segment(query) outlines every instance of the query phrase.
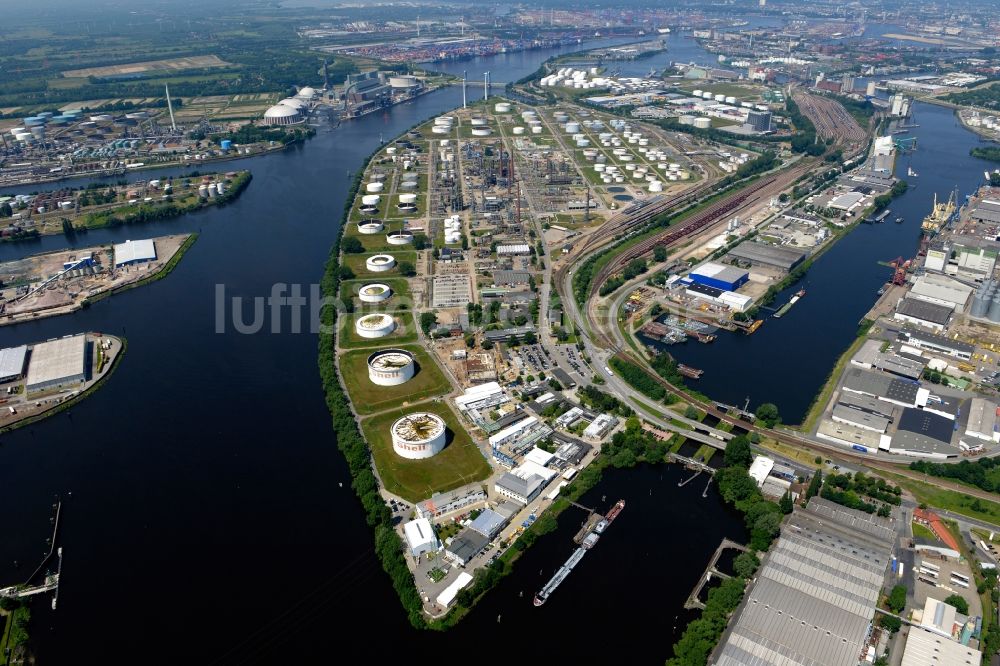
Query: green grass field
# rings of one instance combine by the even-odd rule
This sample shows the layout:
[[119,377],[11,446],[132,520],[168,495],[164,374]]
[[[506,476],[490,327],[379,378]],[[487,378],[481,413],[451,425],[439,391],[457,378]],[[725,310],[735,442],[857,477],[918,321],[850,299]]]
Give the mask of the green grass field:
[[913,536],[934,541],[938,541],[937,537],[932,530],[921,524],[914,522],[912,525]]
[[356,334],[355,323],[357,319],[370,313],[355,313],[339,317],[341,322],[337,342],[338,346],[345,349],[393,346],[405,343],[415,342],[417,338],[417,331],[412,313],[408,312],[398,312],[393,315],[396,322],[396,327],[394,331],[386,336],[378,338],[364,338]]
[[985,521],[995,525],[1000,525],[1000,503],[992,501],[974,498],[961,492],[935,486],[932,481],[927,483],[879,470],[879,475],[886,477],[912,493],[919,502],[924,503],[933,508],[938,508]]
[[[340,299],[352,298],[356,311],[372,311],[373,308],[379,311],[397,311],[403,306],[412,309],[409,287],[406,278],[388,278],[383,280],[378,278],[374,279],[345,281],[341,284]],[[358,291],[364,286],[373,283],[387,284],[392,291],[392,296],[387,300],[380,303],[363,303],[357,296]]]
[[418,346],[409,345],[399,347],[414,354],[417,367],[416,375],[406,383],[396,386],[379,386],[372,383],[368,376],[367,359],[373,350],[367,349],[346,352],[340,358],[340,372],[357,414],[371,414],[449,392],[451,385],[440,368],[427,352]]
[[[491,474],[491,468],[454,413],[446,404],[431,401],[364,419],[361,425],[363,433],[371,449],[380,478],[388,491],[413,503],[430,497],[435,493],[453,489],[472,482],[486,479]],[[397,455],[392,448],[390,428],[394,421],[404,415],[416,411],[422,411],[437,414],[444,419],[448,428],[448,444],[442,452],[432,458],[421,460],[408,460]]]
[[368,270],[365,262],[372,254],[345,254],[342,260],[342,264],[352,270],[355,276],[359,279],[378,278],[393,276],[400,276],[399,263],[406,262],[415,265],[417,257],[416,252],[412,251],[401,251],[395,250],[390,253],[396,261],[396,265],[391,270],[382,272],[373,272]]

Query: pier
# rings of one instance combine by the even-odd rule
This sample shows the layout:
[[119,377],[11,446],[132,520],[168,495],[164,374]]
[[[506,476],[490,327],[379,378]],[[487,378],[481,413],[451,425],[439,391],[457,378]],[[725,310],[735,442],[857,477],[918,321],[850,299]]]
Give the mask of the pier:
[[699,473],[706,472],[714,476],[716,469],[700,461],[675,453],[670,452],[667,456],[669,462],[682,464],[687,468],[698,472]]
[[723,552],[728,549],[734,549],[744,552],[748,552],[748,547],[728,539],[724,538],[719,545],[705,570],[684,604],[684,609],[699,609],[704,610],[705,604],[700,601],[699,597],[703,589],[711,580],[713,575],[723,579],[731,578],[732,576],[718,570],[716,566]]

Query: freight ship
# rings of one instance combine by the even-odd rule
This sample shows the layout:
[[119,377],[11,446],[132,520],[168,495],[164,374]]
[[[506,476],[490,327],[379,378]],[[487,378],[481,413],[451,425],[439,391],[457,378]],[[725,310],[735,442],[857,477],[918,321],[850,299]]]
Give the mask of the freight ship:
[[931,213],[926,216],[923,221],[921,227],[923,234],[930,237],[936,235],[941,229],[950,219],[955,212],[956,208],[954,192],[949,197],[948,202],[938,203],[936,192],[934,198],[934,204]]
[[585,537],[580,548],[577,548],[555,574],[535,596],[533,602],[536,607],[542,606],[548,598],[566,578],[576,565],[580,562],[587,551],[596,545],[600,537],[621,512],[625,505],[624,499],[620,499],[609,511],[602,520],[596,524],[593,531]]

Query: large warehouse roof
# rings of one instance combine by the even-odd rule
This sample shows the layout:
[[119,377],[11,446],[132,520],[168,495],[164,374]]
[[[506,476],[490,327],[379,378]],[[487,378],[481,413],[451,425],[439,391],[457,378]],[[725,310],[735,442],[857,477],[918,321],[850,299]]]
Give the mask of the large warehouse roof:
[[974,289],[946,276],[931,274],[924,274],[915,280],[909,294],[914,298],[933,302],[938,301],[952,304],[958,307],[964,307]]
[[950,306],[941,305],[917,299],[904,297],[900,302],[897,308],[897,314],[907,316],[916,319],[942,325],[947,324],[949,320],[954,308]]
[[27,345],[22,345],[18,347],[8,348],[0,350],[0,378],[6,378],[19,375],[23,372],[27,349]]
[[747,276],[747,271],[733,266],[725,265],[714,262],[708,262],[691,271],[691,275],[699,275],[719,280],[725,282],[735,283]]
[[815,664],[853,666],[858,663],[880,593],[892,543],[891,521],[872,518],[861,512],[840,507],[830,508],[827,500],[813,498],[804,510],[795,512],[767,556],[754,585],[746,592],[746,601],[720,646],[718,666],[757,666],[795,664]]
[[37,344],[33,346],[26,381],[28,388],[57,383],[61,380],[82,376],[85,372],[86,335],[79,334]]
[[843,386],[846,390],[870,395],[883,399],[908,405],[915,405],[919,386],[914,382],[895,378],[886,373],[872,372],[855,367],[849,368],[844,377]]
[[754,264],[761,264],[773,266],[787,270],[791,270],[805,259],[806,254],[803,250],[749,241],[741,244],[730,250],[729,256],[748,261]]
[[119,266],[138,261],[147,261],[156,259],[156,253],[153,239],[144,239],[142,240],[128,240],[124,243],[114,245],[114,253],[115,265]]
[[905,408],[899,420],[896,433],[893,437],[892,444],[892,449],[905,449],[909,451],[921,453],[950,455],[957,453],[957,448],[951,445],[951,439],[955,424],[951,419],[924,410],[913,408]]

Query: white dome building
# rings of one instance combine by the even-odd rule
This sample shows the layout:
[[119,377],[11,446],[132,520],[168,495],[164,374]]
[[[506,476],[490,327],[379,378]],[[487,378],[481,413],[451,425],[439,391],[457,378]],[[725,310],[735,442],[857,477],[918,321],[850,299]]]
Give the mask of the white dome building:
[[383,272],[392,270],[396,263],[393,256],[386,254],[379,254],[369,257],[366,261],[366,270],[373,272]]
[[300,88],[295,97],[306,100],[310,100],[314,99],[317,95],[317,91],[311,87],[307,86],[306,87]]
[[424,459],[432,457],[444,449],[446,442],[446,425],[443,419],[435,414],[422,412],[408,414],[394,422],[391,427],[391,434],[394,451],[402,457],[410,459]]
[[308,106],[307,102],[298,98],[292,97],[290,98],[286,98],[280,101],[278,104],[288,106],[297,110],[301,111],[307,108]]
[[374,313],[359,318],[355,323],[356,332],[360,337],[367,338],[377,338],[384,337],[390,334],[394,331],[396,325],[392,316],[384,313]]
[[281,126],[297,124],[304,120],[298,108],[279,103],[269,108],[264,114],[263,123],[269,126]]
[[374,384],[382,386],[395,386],[400,385],[412,379],[415,373],[415,361],[413,356],[410,352],[399,349],[387,349],[374,352],[369,356],[367,361],[369,373],[369,378]]
[[375,303],[382,302],[389,299],[392,295],[392,290],[388,285],[380,283],[373,283],[362,286],[358,293],[358,297],[362,302],[371,303]]

